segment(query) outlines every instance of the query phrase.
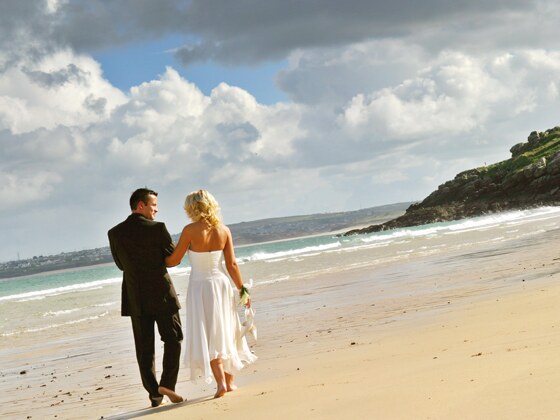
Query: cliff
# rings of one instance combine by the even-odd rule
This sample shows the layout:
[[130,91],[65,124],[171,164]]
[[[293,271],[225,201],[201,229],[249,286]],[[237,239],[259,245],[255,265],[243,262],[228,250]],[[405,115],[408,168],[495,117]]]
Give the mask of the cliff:
[[464,171],[456,175],[454,179],[446,182],[440,186],[420,203],[412,204],[403,215],[387,222],[349,231],[343,235],[361,234],[411,226],[454,220],[508,210],[529,208],[547,205],[560,205],[560,127],[555,127],[544,132],[532,132],[525,142],[514,145],[510,150],[512,157],[504,161],[487,166]]

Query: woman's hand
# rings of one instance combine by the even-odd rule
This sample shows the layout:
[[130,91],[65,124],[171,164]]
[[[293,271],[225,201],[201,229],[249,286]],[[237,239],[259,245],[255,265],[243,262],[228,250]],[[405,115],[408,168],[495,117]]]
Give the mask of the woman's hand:
[[239,290],[239,292],[240,304],[248,308],[250,308],[251,303],[251,299],[249,291],[243,284]]

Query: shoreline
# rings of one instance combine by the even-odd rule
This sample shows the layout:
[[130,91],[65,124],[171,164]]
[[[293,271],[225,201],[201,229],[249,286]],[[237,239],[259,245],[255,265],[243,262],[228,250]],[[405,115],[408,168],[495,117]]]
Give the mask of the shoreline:
[[[286,283],[277,285],[274,295],[286,305],[264,300],[261,304],[269,309],[263,315],[269,322],[260,333],[269,341],[257,346],[259,360],[250,374],[242,373],[240,390],[219,400],[208,398],[153,411],[146,418],[178,419],[186,417],[210,419],[227,418],[272,418],[300,417],[336,419],[341,417],[399,419],[436,418],[555,419],[560,405],[554,392],[560,381],[555,355],[560,344],[556,306],[560,295],[560,262],[548,243],[559,236],[557,230],[539,235],[536,239],[498,246],[493,245],[409,262],[406,268],[418,278],[384,296],[388,284],[381,284],[362,293],[358,300],[351,292],[367,283],[365,278],[372,275],[371,269],[357,269],[353,273],[347,272],[343,284],[336,284],[337,274],[310,281],[298,300],[293,297],[293,287]],[[459,285],[447,289],[436,284],[447,280],[450,273],[461,278]],[[375,277],[389,275],[396,267],[389,265],[376,270]],[[295,301],[299,304],[297,309],[284,309]],[[288,330],[277,337],[278,325]],[[433,285],[421,290],[428,280]]]
[[[93,248],[82,249],[78,251],[61,251],[56,254],[41,255],[23,259],[0,261],[0,280],[5,279],[13,279],[60,270],[69,269],[74,269],[80,267],[90,267],[113,262],[107,245]],[[67,265],[64,262],[61,267],[59,262],[54,263],[48,260],[48,264],[57,264],[52,270],[42,271],[35,271],[35,268],[40,267],[42,264],[37,265],[33,264],[33,270],[24,270],[27,274],[21,274],[11,275],[3,274],[4,271],[12,272],[13,268],[6,267],[14,264],[18,265],[19,262],[30,262],[36,259],[43,260],[57,259],[64,255],[67,256],[77,256],[81,259],[86,253],[98,253],[102,250],[106,251],[100,256],[104,261],[96,263],[97,260],[89,261],[76,265]],[[344,212],[322,213],[307,215],[298,215],[257,220],[246,222],[227,223],[229,227],[246,223],[251,224],[266,222],[270,222],[277,225],[285,224],[287,220],[295,218],[311,218],[315,216],[321,218],[326,216],[341,215],[346,214],[345,219],[349,216],[351,224],[356,221],[356,214],[366,211],[378,211],[389,208],[400,207],[406,204],[407,206],[411,203],[405,202],[399,202]],[[315,233],[308,235],[300,235],[267,241],[253,242],[249,241],[242,245],[256,245],[265,243],[295,239],[300,239],[310,236],[323,235],[328,235],[329,231],[322,233]],[[396,215],[405,212],[404,211],[391,211],[392,215],[385,217],[380,217],[375,221],[385,221],[389,220]],[[352,225],[341,230],[344,231],[357,228]],[[172,234],[172,237],[179,237],[181,232]],[[384,210],[386,214],[389,211]]]
[[20,279],[26,279],[34,277],[39,277],[54,274],[58,274],[73,271],[81,271],[93,268],[107,266],[115,266],[115,263],[111,261],[112,262],[106,262],[95,264],[73,266],[75,267],[58,268],[51,270],[44,271],[16,276],[8,277],[0,277],[0,282],[13,280]]
[[280,359],[266,358],[265,373],[256,372],[239,391],[218,400],[207,397],[176,406],[170,405],[146,414],[147,419],[179,419],[262,418],[279,419],[304,417],[314,419],[363,418],[404,419],[433,418],[492,419],[555,419],[560,406],[554,391],[560,383],[559,363],[555,357],[560,340],[553,332],[558,323],[551,316],[560,294],[560,285],[550,285],[543,291],[538,287],[463,305],[443,314],[435,314],[427,319],[406,320],[395,330],[395,323],[387,324],[385,328],[359,334],[352,332],[340,337],[338,345],[301,354],[287,353]]
[[[46,275],[55,274],[71,271],[75,271],[86,270],[92,268],[107,266],[113,266],[115,265],[113,261],[103,262],[97,264],[79,265],[62,268],[55,268],[51,270],[35,272],[34,273],[5,277],[0,277],[0,282],[21,279],[27,279],[33,277],[38,277]],[[235,248],[241,248],[259,245],[283,242],[293,240],[298,240],[323,236],[336,235],[347,231],[347,229],[341,229],[343,230],[321,233],[292,237],[276,240],[259,242],[237,245],[235,245]],[[358,227],[353,227],[351,229],[355,229]]]
[[[186,403],[150,409],[137,371],[130,320],[113,312],[105,318],[33,334],[5,338],[6,347],[0,350],[0,383],[5,393],[0,394],[0,413],[7,417],[124,419],[140,417],[169,418],[269,418],[302,417],[335,419],[343,415],[358,418],[415,419],[421,417],[451,419],[457,411],[468,418],[554,418],[558,408],[552,395],[560,379],[550,361],[560,344],[553,328],[558,328],[556,304],[560,295],[560,261],[552,245],[559,237],[558,217],[507,229],[521,229],[519,238],[504,242],[495,241],[500,229],[494,228],[461,234],[462,241],[451,247],[453,235],[440,239],[446,245],[435,252],[375,263],[376,249],[366,250],[361,256],[363,265],[337,267],[332,271],[260,285],[253,291],[259,342],[249,341],[259,360],[242,371],[236,381],[241,389],[218,400],[212,399],[215,385],[191,384],[179,376],[177,391],[188,399]],[[173,275],[174,284],[186,285],[185,273]],[[161,367],[161,343],[156,343],[156,367]],[[515,410],[506,404],[505,395],[516,399]],[[531,399],[522,393],[524,387],[532,388]],[[420,238],[417,247],[434,239]],[[472,408],[473,398],[482,403]],[[531,411],[538,404],[540,412]],[[490,405],[492,399],[502,403]]]

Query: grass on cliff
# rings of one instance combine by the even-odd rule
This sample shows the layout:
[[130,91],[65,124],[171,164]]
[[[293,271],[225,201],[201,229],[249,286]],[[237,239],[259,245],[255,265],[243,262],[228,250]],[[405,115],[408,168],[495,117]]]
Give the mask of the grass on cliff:
[[497,163],[482,167],[476,168],[485,176],[491,176],[500,173],[514,173],[537,161],[542,157],[546,157],[560,150],[560,133],[556,131],[541,139],[536,147],[517,156]]

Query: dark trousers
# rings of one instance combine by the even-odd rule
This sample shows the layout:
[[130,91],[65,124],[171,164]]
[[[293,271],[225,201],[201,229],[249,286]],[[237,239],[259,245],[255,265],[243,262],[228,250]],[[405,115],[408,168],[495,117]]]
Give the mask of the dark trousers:
[[[133,330],[135,343],[136,355],[144,388],[148,391],[150,398],[153,402],[161,399],[162,395],[158,391],[159,385],[174,391],[177,380],[180,361],[181,343],[183,336],[180,318],[178,312],[171,315],[153,315],[131,316]],[[154,324],[157,324],[158,329],[161,339],[164,343],[163,364],[161,379],[158,385],[155,372]]]

